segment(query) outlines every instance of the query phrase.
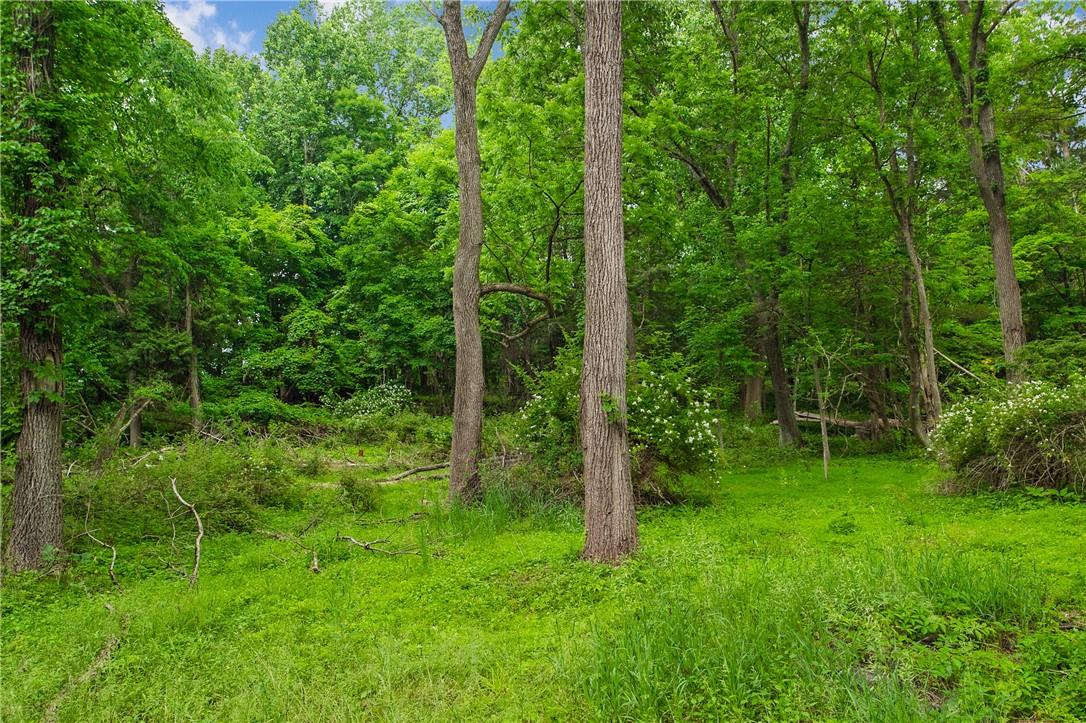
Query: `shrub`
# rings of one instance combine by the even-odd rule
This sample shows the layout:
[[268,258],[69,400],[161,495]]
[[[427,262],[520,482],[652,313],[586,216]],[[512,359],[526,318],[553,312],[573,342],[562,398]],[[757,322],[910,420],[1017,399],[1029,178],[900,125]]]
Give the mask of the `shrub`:
[[346,431],[354,442],[386,442],[396,444],[419,444],[430,448],[436,453],[446,454],[451,441],[452,429],[451,419],[446,417],[434,417],[422,412],[405,411],[395,414],[379,413],[349,418],[344,423]]
[[372,480],[365,480],[349,474],[344,474],[339,481],[339,488],[346,503],[354,512],[363,513],[376,511],[380,505],[380,486]]
[[[641,483],[652,487],[651,479],[662,465],[664,475],[701,470],[717,459],[717,442],[712,429],[720,422],[713,417],[709,391],[697,388],[692,382],[688,368],[679,355],[641,356],[629,366],[626,420],[630,447]],[[578,440],[579,411],[580,349],[574,344],[568,344],[557,354],[554,367],[526,381],[533,395],[521,410],[522,425],[518,441],[539,462],[554,471],[567,474],[576,471],[582,463]]]
[[325,398],[321,400],[337,416],[344,418],[358,418],[379,415],[393,415],[408,410],[413,404],[413,394],[404,385],[394,382],[384,382],[344,400]]
[[302,499],[288,472],[290,466],[282,449],[271,443],[245,445],[219,444],[190,441],[182,448],[151,453],[134,465],[119,457],[100,474],[72,477],[66,492],[66,507],[78,520],[72,520],[70,529],[83,529],[85,511],[90,504],[94,521],[115,539],[137,539],[144,535],[169,536],[171,528],[166,510],[179,507],[171,489],[171,480],[176,478],[179,491],[200,513],[209,534],[230,531],[247,531],[253,528],[260,507],[298,507]]
[[1068,489],[1080,494],[1086,491],[1086,376],[1073,375],[1064,387],[1047,382],[1030,382],[1003,387],[986,395],[968,399],[950,408],[943,416],[931,437],[931,450],[942,464],[954,473],[956,487],[1005,489],[1017,486],[1034,486],[1057,490]]

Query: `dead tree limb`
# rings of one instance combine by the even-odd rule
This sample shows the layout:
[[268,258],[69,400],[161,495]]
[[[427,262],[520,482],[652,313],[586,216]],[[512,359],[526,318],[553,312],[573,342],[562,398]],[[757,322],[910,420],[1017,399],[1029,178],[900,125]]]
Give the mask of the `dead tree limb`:
[[178,491],[176,478],[171,478],[171,486],[173,491],[179,502],[191,512],[195,519],[197,527],[197,534],[194,546],[194,563],[192,571],[189,577],[189,587],[192,588],[197,583],[201,554],[201,542],[204,535],[204,528],[200,517],[194,505],[187,502]]
[[360,541],[350,536],[337,535],[336,539],[344,541],[369,551],[385,554],[390,556],[403,555],[419,555],[420,553],[416,550],[404,549],[406,550],[388,550],[375,546],[377,545],[386,544],[390,542],[387,538],[382,538],[371,541]]
[[413,475],[424,472],[442,469],[448,467],[449,463],[447,461],[439,464],[426,465],[413,468],[382,481],[380,484],[386,484],[398,481]]

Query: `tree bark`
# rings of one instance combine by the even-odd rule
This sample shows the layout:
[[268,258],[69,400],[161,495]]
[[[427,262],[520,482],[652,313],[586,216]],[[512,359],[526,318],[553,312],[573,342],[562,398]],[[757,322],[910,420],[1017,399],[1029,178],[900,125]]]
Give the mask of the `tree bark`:
[[442,15],[438,19],[443,28],[450,60],[454,90],[455,145],[458,169],[459,217],[459,235],[454,264],[452,295],[456,353],[449,493],[450,501],[469,503],[477,499],[480,491],[478,464],[481,446],[485,379],[479,312],[480,287],[479,268],[483,242],[483,217],[481,187],[481,164],[476,116],[477,81],[490,53],[493,42],[509,8],[509,0],[501,0],[490,19],[474,55],[469,54],[463,31],[460,0],[444,0]]
[[915,326],[912,313],[912,303],[913,281],[911,274],[907,271],[903,275],[903,282],[901,298],[901,338],[906,351],[906,360],[910,378],[908,402],[908,413],[909,427],[922,445],[927,446],[929,439],[927,428],[924,423],[921,409],[924,397],[924,373],[920,355],[915,338]]
[[191,281],[186,281],[185,290],[185,316],[184,321],[186,334],[189,346],[188,363],[188,384],[192,426],[198,431],[201,426],[201,396],[198,360],[194,337]]
[[628,306],[624,251],[622,191],[622,38],[620,0],[591,0],[586,4],[585,63],[585,327],[581,395],[580,426],[584,463],[586,536],[583,557],[593,561],[616,563],[635,551],[638,543],[626,427],[626,333]]
[[828,480],[830,459],[830,452],[827,423],[827,411],[826,398],[823,392],[821,380],[821,373],[819,367],[817,356],[812,356],[812,368],[815,391],[817,396],[822,447],[824,479]]
[[991,247],[995,274],[995,287],[1000,319],[1005,360],[1009,364],[1008,380],[1014,382],[1021,378],[1013,367],[1015,354],[1026,342],[1020,288],[1014,267],[1012,238],[1005,196],[1005,181],[995,121],[995,111],[989,88],[990,72],[987,53],[987,40],[999,23],[998,17],[988,29],[983,24],[984,3],[959,3],[960,12],[970,22],[968,67],[963,66],[950,34],[940,1],[933,0],[930,4],[934,21],[955,82],[961,106],[959,122],[964,134],[970,158],[970,167],[978,186],[978,191],[988,215]]
[[912,274],[916,287],[918,303],[918,313],[922,331],[924,353],[920,370],[927,415],[927,429],[933,428],[942,414],[942,408],[934,348],[933,327],[926,286],[923,265],[916,248],[912,230],[911,217],[907,215],[903,217],[901,232],[912,269]]
[[[24,419],[15,447],[17,460],[11,504],[12,526],[7,539],[6,559],[13,571],[39,568],[46,549],[60,548],[62,541],[62,496],[61,479],[62,421],[64,385],[62,375],[63,347],[59,321],[47,303],[33,303],[19,316],[18,327],[21,360],[20,383]],[[16,63],[25,83],[25,92],[32,100],[52,94],[56,31],[51,2],[28,3],[14,9],[16,25],[27,33],[30,42],[18,44]],[[31,226],[45,202],[35,184],[34,173],[29,172],[10,180],[22,193],[15,205],[24,225]],[[28,130],[30,140],[41,143],[47,151],[51,168],[55,169],[61,161],[59,146],[60,129],[30,113],[23,121]],[[19,252],[27,268],[32,269],[40,262],[25,243]]]
[[746,375],[742,389],[742,408],[746,417],[751,420],[757,420],[762,417],[763,411],[764,377],[760,374]]
[[773,391],[775,415],[778,422],[780,445],[785,446],[799,446],[803,443],[796,420],[790,380],[781,349],[778,330],[776,304],[768,305],[768,301],[763,300],[761,310],[756,314],[760,332],[761,350],[766,359]]

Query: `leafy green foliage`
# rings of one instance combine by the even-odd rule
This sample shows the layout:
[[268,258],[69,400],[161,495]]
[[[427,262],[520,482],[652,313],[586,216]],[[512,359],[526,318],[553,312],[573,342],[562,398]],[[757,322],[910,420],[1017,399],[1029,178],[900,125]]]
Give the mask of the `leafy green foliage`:
[[949,409],[932,435],[931,444],[937,458],[955,474],[955,485],[971,489],[986,487],[1004,489],[1014,486],[1036,486],[1054,489],[1068,488],[1082,495],[1086,488],[1086,376],[1074,375],[1062,386],[1047,382],[1029,382],[991,391],[986,395],[966,399]]
[[[628,378],[626,418],[618,419],[618,408],[613,406],[614,422],[626,424],[631,452],[642,466],[641,475],[646,479],[652,475],[657,464],[663,465],[669,473],[690,472],[706,468],[717,459],[718,441],[713,427],[720,424],[710,405],[710,392],[693,384],[689,369],[678,355],[648,357],[642,354],[631,364]],[[580,465],[578,442],[580,371],[580,350],[575,344],[567,344],[556,356],[555,365],[528,380],[532,395],[521,411],[522,428],[519,441],[545,467],[561,474],[575,471]]]

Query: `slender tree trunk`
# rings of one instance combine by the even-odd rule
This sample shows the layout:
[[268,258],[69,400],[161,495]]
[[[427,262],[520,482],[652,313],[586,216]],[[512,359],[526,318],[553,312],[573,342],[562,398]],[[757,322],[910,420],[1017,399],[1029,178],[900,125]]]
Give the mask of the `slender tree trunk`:
[[455,144],[458,167],[459,235],[454,264],[452,295],[456,353],[449,494],[449,500],[469,503],[477,499],[480,489],[478,466],[482,436],[483,404],[485,381],[479,311],[480,287],[479,268],[483,242],[483,216],[481,186],[481,167],[476,116],[477,83],[497,33],[508,11],[509,0],[501,0],[488,23],[474,57],[469,54],[464,36],[459,0],[444,0],[442,16],[438,19],[444,30],[453,78],[455,113]]
[[[142,412],[137,411],[133,414],[129,423],[128,432],[128,437],[129,445],[134,448],[140,447],[142,439]],[[136,380],[136,374],[134,369],[130,369],[127,374],[128,387],[129,397],[132,398],[132,392],[135,388]]]
[[202,406],[197,352],[194,338],[191,282],[186,281],[185,290],[185,330],[189,346],[188,363],[188,384],[191,415],[193,428],[198,430],[201,426]]
[[[18,319],[20,359],[20,386],[23,415],[22,426],[15,446],[16,460],[15,481],[11,499],[12,526],[8,535],[5,557],[12,570],[21,571],[40,567],[44,551],[50,548],[60,548],[62,541],[62,498],[61,473],[63,394],[63,344],[58,318],[45,303],[34,303]],[[28,41],[18,43],[16,62],[30,100],[52,95],[56,32],[51,2],[40,2],[14,7],[16,28],[25,31]],[[19,189],[21,197],[14,202],[23,233],[34,233],[35,220],[45,203],[31,171],[20,177],[4,179]],[[41,143],[48,152],[51,170],[61,163],[59,145],[60,127],[29,112],[22,120],[31,139]],[[41,261],[28,244],[23,244],[19,251],[23,264],[32,271]]]
[[922,262],[916,248],[911,221],[908,215],[902,215],[901,232],[911,266],[917,293],[919,319],[923,332],[923,347],[924,353],[921,366],[921,377],[927,409],[927,424],[929,429],[934,427],[942,413],[941,397],[935,358],[933,328]]
[[816,355],[812,359],[812,367],[815,391],[818,399],[818,407],[820,419],[820,427],[822,446],[824,479],[828,479],[829,474],[830,452],[827,423],[827,408],[826,399],[822,389],[821,374],[818,362]]
[[620,0],[591,0],[586,4],[585,63],[585,326],[580,428],[584,462],[586,537],[583,558],[613,564],[635,551],[638,543],[626,428],[626,332],[628,308],[624,250],[622,191],[622,41]]
[[788,372],[781,350],[775,309],[763,307],[757,314],[762,352],[766,359],[773,391],[775,415],[778,422],[779,439],[782,446],[802,446],[802,438],[800,434],[793,404],[792,390]]
[[908,416],[910,428],[922,445],[927,446],[929,440],[928,431],[923,421],[921,407],[925,404],[923,363],[915,341],[915,326],[912,314],[912,303],[913,281],[911,274],[907,271],[903,275],[903,282],[901,298],[901,331],[902,341],[906,351],[906,357],[910,380],[908,403]]

